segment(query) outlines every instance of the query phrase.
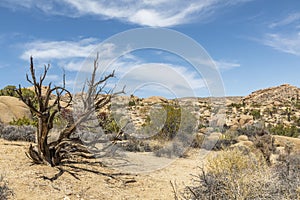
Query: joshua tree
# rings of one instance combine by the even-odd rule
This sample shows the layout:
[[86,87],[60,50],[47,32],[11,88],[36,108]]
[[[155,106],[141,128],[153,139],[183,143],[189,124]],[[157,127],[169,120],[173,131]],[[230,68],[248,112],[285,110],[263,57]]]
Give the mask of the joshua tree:
[[[94,63],[93,70],[90,79],[86,81],[80,95],[80,103],[82,104],[80,112],[73,120],[68,120],[67,126],[62,130],[59,133],[58,139],[48,143],[48,138],[50,131],[53,127],[54,119],[61,111],[65,110],[74,103],[72,94],[66,89],[65,82],[65,74],[63,74],[63,82],[62,86],[53,86],[50,82],[47,87],[43,87],[43,84],[48,72],[50,65],[44,66],[44,70],[41,76],[37,79],[32,56],[30,59],[30,76],[26,74],[27,81],[33,86],[35,95],[34,99],[27,98],[23,93],[20,85],[16,91],[20,98],[30,109],[34,113],[38,119],[38,126],[36,134],[36,145],[30,145],[29,151],[27,155],[31,159],[38,164],[44,163],[53,166],[59,165],[63,159],[67,159],[74,155],[89,158],[95,157],[93,156],[101,150],[92,152],[87,149],[87,144],[77,137],[74,136],[77,127],[88,120],[89,120],[92,113],[102,108],[109,103],[113,96],[123,92],[114,93],[112,89],[105,92],[105,86],[108,79],[114,77],[114,71],[96,81],[96,74],[98,67],[98,53]],[[61,100],[64,96],[64,101]]]

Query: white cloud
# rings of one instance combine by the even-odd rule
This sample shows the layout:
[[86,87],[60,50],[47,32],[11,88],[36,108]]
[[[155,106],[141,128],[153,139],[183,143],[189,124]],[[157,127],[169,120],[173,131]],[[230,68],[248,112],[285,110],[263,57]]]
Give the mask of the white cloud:
[[257,40],[265,45],[282,52],[298,56],[300,56],[300,34],[299,30],[300,20],[300,12],[297,13],[294,13],[290,14],[284,18],[272,23],[269,25],[270,31],[269,33],[265,34],[263,39],[259,40]]
[[285,18],[276,22],[271,23],[269,26],[270,28],[274,28],[282,26],[284,26],[292,24],[296,22],[299,22],[300,18],[300,13],[293,13],[291,14],[290,14]]
[[265,38],[263,41],[264,44],[273,48],[279,51],[291,54],[298,56],[300,56],[300,33],[296,33],[298,34],[289,35],[275,34],[266,34]]
[[198,74],[194,71],[192,71],[186,67],[182,66],[179,66],[167,63],[141,63],[134,65],[128,65],[124,63],[117,63],[118,67],[116,71],[119,81],[117,85],[119,90],[124,85],[126,85],[126,92],[132,93],[139,88],[147,84],[147,90],[159,90],[155,93],[167,94],[173,93],[177,96],[190,96],[197,92],[196,91],[206,86],[200,74]]
[[22,59],[27,60],[30,56],[34,56],[35,58],[43,60],[47,59],[51,60],[52,59],[64,59],[78,57],[88,57],[92,51],[96,48],[99,43],[96,39],[90,38],[86,39],[84,39],[77,41],[36,41],[26,44],[25,45],[25,50],[23,54],[21,56]]
[[222,60],[218,61],[214,61],[216,65],[219,70],[229,70],[242,66],[239,63],[235,62],[228,61]]
[[110,43],[106,43],[101,45],[100,41],[94,38],[87,38],[76,41],[35,41],[28,43],[22,45],[23,51],[20,58],[27,61],[32,55],[37,63],[43,65],[46,63],[56,64],[61,67],[69,71],[78,71],[82,70],[85,71],[89,71],[93,66],[93,61],[96,56],[96,52],[99,52],[99,62],[106,65],[114,57],[115,53],[115,45]]
[[[191,67],[188,67],[183,64],[170,63],[167,61],[153,63],[147,59],[148,61],[143,60],[143,57],[139,57],[129,53],[119,58],[106,69],[100,68],[99,76],[112,72],[115,68],[117,79],[112,80],[108,85],[108,87],[113,87],[117,82],[115,81],[122,80],[118,85],[120,88],[126,85],[126,90],[130,93],[143,84],[148,83],[147,90],[152,94],[157,90],[157,94],[170,95],[170,91],[175,92],[177,96],[191,96],[204,88],[206,88],[205,81],[198,72]],[[77,72],[76,78],[66,83],[69,87],[78,89],[81,88],[83,83],[90,74],[90,72],[93,66],[93,56],[90,57],[90,53],[100,48],[98,47],[99,41],[93,38],[89,38],[76,41],[36,41],[24,45],[24,53],[22,53],[21,58],[28,61],[29,56],[32,55],[38,60],[37,62],[42,64],[47,63],[50,59],[52,65],[61,67],[68,71]],[[115,44],[107,44],[102,47],[100,58],[100,66],[103,66],[109,62],[116,54]],[[227,70],[241,66],[237,62],[233,62],[221,60],[219,61],[215,61],[218,70]],[[55,82],[61,81],[60,76],[51,76],[50,79]],[[214,63],[210,62],[206,65],[210,66]],[[56,73],[61,74],[61,71]]]
[[37,8],[48,14],[65,15],[72,17],[78,17],[86,15],[93,15],[98,16],[103,19],[116,19],[127,22],[142,25],[158,27],[168,27],[191,22],[193,20],[204,21],[219,9],[241,3],[247,2],[250,0],[191,0],[187,1],[177,0],[152,0],[154,1],[146,0],[137,1],[133,0],[103,0],[99,1],[93,0],[52,0],[48,1],[44,0],[40,1],[28,0],[3,0],[0,5],[13,8],[15,9],[19,7],[26,8]]

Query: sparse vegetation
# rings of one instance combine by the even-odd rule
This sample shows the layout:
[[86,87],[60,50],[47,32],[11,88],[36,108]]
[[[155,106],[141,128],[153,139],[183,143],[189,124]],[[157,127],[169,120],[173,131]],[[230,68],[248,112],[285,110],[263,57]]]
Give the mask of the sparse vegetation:
[[166,141],[174,139],[177,135],[179,133],[183,133],[188,135],[193,133],[196,129],[198,127],[198,123],[195,117],[190,113],[186,110],[182,109],[180,106],[176,105],[172,105],[168,104],[169,105],[164,105],[163,108],[158,110],[154,113],[153,112],[150,118],[156,120],[154,121],[148,121],[149,125],[158,126],[158,124],[162,124],[163,125],[158,134],[153,137],[156,139]]
[[251,153],[237,149],[221,151],[215,156],[209,158],[204,170],[203,168],[195,180],[195,186],[191,186],[187,187],[183,195],[185,199],[260,199],[271,198],[270,194],[264,192],[269,189],[268,187],[271,180],[271,175],[264,160],[259,155],[257,156]]
[[14,193],[13,192],[8,186],[8,184],[6,180],[5,180],[3,175],[0,175],[0,199],[2,200],[6,200],[10,198],[8,197],[12,197]]
[[250,114],[252,115],[255,120],[262,118],[261,117],[261,115],[260,110],[259,110],[253,109],[255,110],[251,110]]
[[130,106],[131,107],[136,105],[135,101],[134,100],[130,100],[132,101],[129,101],[128,106]]
[[244,104],[238,103],[233,103],[229,106],[234,107],[236,108],[239,109],[244,106],[242,105]]
[[[79,166],[78,156],[85,158],[101,158],[108,155],[104,149],[112,148],[111,152],[117,152],[119,147],[128,152],[121,152],[126,166],[127,158],[137,155],[129,152],[139,153],[152,159],[159,159],[152,156],[172,158],[177,157],[185,157],[189,147],[200,148],[204,151],[215,150],[195,177],[193,185],[186,187],[181,196],[184,199],[300,199],[300,162],[299,153],[294,152],[293,143],[286,143],[283,149],[283,141],[274,141],[279,138],[275,135],[298,137],[300,120],[296,103],[285,102],[279,100],[273,104],[266,104],[262,101],[253,101],[246,98],[230,99],[224,120],[217,115],[219,107],[207,102],[190,102],[189,99],[144,101],[132,95],[116,105],[118,110],[111,112],[110,100],[116,94],[111,91],[106,95],[104,90],[105,82],[115,74],[109,74],[97,82],[94,77],[98,66],[96,58],[94,65],[94,72],[86,83],[78,99],[74,100],[72,94],[66,89],[65,85],[52,87],[50,83],[47,87],[42,85],[50,66],[44,68],[44,72],[38,80],[34,68],[32,58],[30,68],[31,76],[27,76],[27,80],[32,84],[33,90],[12,86],[8,86],[0,91],[0,95],[17,96],[30,108],[34,119],[24,118],[15,119],[8,125],[0,124],[0,137],[10,141],[23,141],[36,142],[37,146],[30,146],[28,155],[34,162],[39,164],[43,163],[60,168],[62,164],[74,162]],[[5,181],[2,188],[0,184],[0,200],[2,191],[10,191]],[[125,108],[129,118],[124,117],[125,113],[118,112],[120,108]],[[57,131],[57,138],[52,137],[53,130]],[[267,99],[266,95],[259,95]],[[199,150],[193,148],[191,152]],[[214,127],[217,123],[222,125]],[[127,124],[122,126],[120,122]]]
[[215,156],[209,158],[207,164],[196,177],[194,186],[187,186],[181,197],[185,199],[267,199],[273,200],[289,199],[299,199],[300,195],[300,155],[298,154],[285,155],[280,158],[279,163],[271,167],[266,164],[263,158],[248,151],[236,149],[221,151]]
[[297,137],[299,136],[299,132],[298,128],[294,125],[290,126],[284,126],[283,124],[279,124],[275,126],[271,128],[270,127],[270,132],[275,135],[279,135],[291,137]]
[[28,125],[17,126],[9,125],[6,126],[2,125],[3,127],[0,132],[0,137],[6,140],[13,141],[24,141],[33,142],[35,141],[35,137],[36,127],[30,125],[26,126]]
[[161,148],[154,152],[156,156],[161,157],[166,157],[170,158],[175,157],[183,157],[186,149],[185,148],[181,142],[175,142],[177,141],[170,143],[165,145]]
[[299,153],[295,153],[283,155],[280,156],[278,164],[275,166],[274,171],[278,177],[278,182],[273,184],[277,184],[277,190],[281,197],[285,199],[300,199],[300,153],[298,152]]
[[[19,96],[17,92],[17,87],[13,85],[9,85],[0,90],[0,96],[10,96],[19,98]],[[33,91],[27,88],[22,88],[22,93],[27,99],[31,99],[34,103],[36,103],[35,94]]]
[[271,154],[275,152],[276,148],[275,147],[275,143],[274,145],[275,140],[271,135],[267,134],[264,135],[255,137],[253,140],[255,146],[262,154],[264,158],[269,165],[271,165],[271,159],[270,161]]
[[37,120],[30,119],[24,116],[24,117],[17,119],[17,120],[15,119],[9,123],[10,125],[21,126],[33,126],[37,127]]

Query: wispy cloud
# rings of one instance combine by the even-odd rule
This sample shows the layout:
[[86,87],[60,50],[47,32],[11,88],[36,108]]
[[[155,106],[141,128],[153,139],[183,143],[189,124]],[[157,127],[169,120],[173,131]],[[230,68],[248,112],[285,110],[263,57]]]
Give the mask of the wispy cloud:
[[50,0],[48,1],[44,0],[40,1],[28,0],[3,0],[0,5],[16,9],[20,7],[24,9],[36,8],[48,14],[65,15],[72,17],[78,17],[86,15],[91,15],[98,16],[102,19],[118,19],[118,20],[135,24],[158,27],[168,27],[188,23],[194,20],[201,21],[207,20],[212,14],[217,13],[218,9],[235,5],[235,4],[248,2],[250,0],[203,0],[205,1],[193,0],[186,1],[176,0],[169,1],[165,0],[155,0],[157,1],[143,0],[138,1],[132,0],[104,0],[100,1],[92,0]]
[[[68,41],[45,41],[39,40],[20,45],[23,49],[23,52],[20,56],[20,58],[27,61],[31,55],[39,63],[54,63],[59,66],[69,71],[78,71],[82,70],[89,71],[93,64],[91,63],[95,59],[96,53],[94,52],[99,52],[101,61],[102,63],[110,61],[114,56],[115,45],[110,43],[100,45],[100,41],[94,38],[86,38],[75,41],[76,40]],[[92,65],[87,67],[82,64],[87,64]]]
[[274,22],[269,25],[270,28],[274,28],[282,26],[291,25],[289,24],[298,23],[299,25],[300,19],[300,13],[294,13],[290,14],[286,17],[285,18],[278,21]]
[[298,34],[289,35],[275,34],[266,34],[265,38],[263,41],[264,44],[273,48],[279,51],[280,51],[298,56],[300,56],[300,33],[296,33]]
[[240,63],[236,62],[237,61],[231,62],[233,61],[218,60],[220,61],[214,61],[218,69],[224,71],[229,70],[240,67],[241,66]]
[[[109,83],[108,87],[113,87],[116,85],[122,87],[126,84],[126,92],[132,93],[140,87],[146,84],[148,90],[153,90],[150,94],[158,94],[170,96],[170,92],[176,94],[176,96],[190,96],[206,87],[205,81],[195,69],[187,64],[180,62],[176,62],[172,59],[162,57],[162,61],[151,61],[147,54],[138,54],[138,56],[130,53],[128,53],[113,61],[106,69],[100,69],[99,76],[109,73],[113,70],[116,70],[116,79]],[[83,83],[89,75],[90,70],[93,66],[92,62],[95,55],[90,55],[99,49],[100,41],[94,38],[86,38],[76,41],[35,41],[24,45],[24,51],[19,58],[26,60],[32,55],[36,58],[38,63],[46,63],[50,61],[52,65],[61,67],[68,71],[77,73],[77,78],[66,84],[74,88],[81,88]],[[116,55],[114,44],[107,44],[101,47],[100,56],[101,66],[110,62]],[[232,69],[240,66],[239,62],[233,61],[219,60],[214,62],[219,70],[223,71]],[[55,82],[61,81],[60,76],[52,75],[48,80]],[[148,59],[143,59],[144,55]]]
[[21,58],[27,60],[30,56],[34,56],[35,58],[43,60],[48,59],[64,59],[80,57],[87,57],[90,55],[91,51],[95,49],[99,43],[96,39],[92,38],[86,38],[88,39],[84,39],[77,41],[35,41],[24,45],[25,49],[24,53],[21,56]]
[[276,50],[286,53],[298,56],[300,56],[300,34],[299,30],[300,20],[300,14],[299,12],[297,13],[293,13],[288,15],[282,19],[281,19],[269,24],[269,32],[264,35],[263,39],[259,40],[257,41],[259,41],[265,45],[271,47]]

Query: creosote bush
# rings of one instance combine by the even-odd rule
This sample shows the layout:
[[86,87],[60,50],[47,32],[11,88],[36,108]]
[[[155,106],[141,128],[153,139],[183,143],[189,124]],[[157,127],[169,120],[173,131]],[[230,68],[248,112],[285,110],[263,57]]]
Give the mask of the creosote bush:
[[195,176],[194,185],[186,187],[182,195],[181,195],[183,199],[199,199],[203,200],[220,199],[224,200],[231,199],[243,200],[258,199],[280,200],[285,199],[289,200],[300,199],[300,152],[294,152],[289,154],[288,151],[280,156],[276,165],[268,166],[263,156],[257,154],[255,155],[246,149],[235,148],[220,152],[214,156],[209,157],[204,169],[202,168],[199,175]]
[[265,192],[270,184],[271,180],[271,175],[265,161],[261,156],[257,156],[245,150],[237,148],[220,152],[215,156],[209,158],[205,169],[202,169],[201,174],[197,176],[197,179],[195,180],[196,186],[187,187],[183,195],[185,199],[226,199],[264,199],[271,198],[270,194]]
[[160,109],[154,110],[156,111],[151,114],[151,121],[150,119],[146,120],[147,125],[155,128],[150,130],[153,130],[155,129],[160,131],[152,138],[158,140],[167,141],[172,140],[177,137],[178,133],[183,133],[188,135],[192,135],[193,132],[197,129],[198,125],[198,123],[195,116],[191,114],[188,110],[182,108],[178,105],[174,104],[169,104],[165,105],[162,105],[164,106]]

